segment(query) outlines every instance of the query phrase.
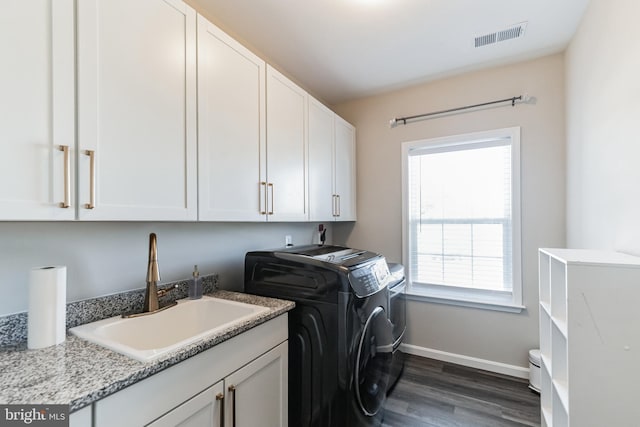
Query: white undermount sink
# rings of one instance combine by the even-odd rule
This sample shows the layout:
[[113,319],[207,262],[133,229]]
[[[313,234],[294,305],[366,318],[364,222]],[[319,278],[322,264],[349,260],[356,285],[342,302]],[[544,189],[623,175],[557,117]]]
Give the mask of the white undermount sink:
[[265,307],[213,297],[204,296],[199,300],[180,299],[177,305],[160,312],[133,318],[114,317],[71,328],[72,334],[143,362],[151,361],[222,330],[250,319],[269,310]]

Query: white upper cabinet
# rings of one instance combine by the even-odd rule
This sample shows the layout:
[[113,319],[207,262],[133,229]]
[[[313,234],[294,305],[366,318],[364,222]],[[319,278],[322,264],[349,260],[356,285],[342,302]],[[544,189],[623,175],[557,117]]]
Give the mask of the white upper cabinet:
[[356,221],[356,181],[355,146],[356,142],[355,135],[355,128],[350,124],[338,116],[335,116],[335,143],[334,154],[335,176],[335,205],[336,219],[340,221]]
[[0,54],[5,60],[0,70],[0,180],[0,220],[195,221],[276,221],[281,222],[355,220],[354,129],[302,89],[179,0],[4,0],[0,2]]
[[199,219],[222,221],[264,221],[266,216],[261,206],[260,196],[264,197],[264,187],[266,163],[263,154],[265,150],[265,62],[259,58],[201,16],[198,16],[198,144]]
[[196,15],[194,10],[182,2],[174,0],[84,0],[77,2],[78,165],[79,220],[197,220],[196,59]]
[[[75,217],[72,167],[75,146],[74,97],[74,0],[2,0],[0,4],[0,55],[2,62],[0,69],[0,165],[0,220],[71,220]],[[60,146],[66,147],[62,152]]]
[[309,96],[308,117],[309,164],[309,208],[311,221],[335,221],[334,166],[333,159],[335,113],[313,98]]
[[266,179],[261,182],[261,212],[267,212],[268,221],[308,221],[307,180],[307,146],[306,123],[307,93],[273,68],[267,65],[267,141],[266,158],[267,162]]
[[309,154],[309,205],[311,221],[352,221],[356,220],[355,185],[355,128],[316,100],[309,96],[308,126]]

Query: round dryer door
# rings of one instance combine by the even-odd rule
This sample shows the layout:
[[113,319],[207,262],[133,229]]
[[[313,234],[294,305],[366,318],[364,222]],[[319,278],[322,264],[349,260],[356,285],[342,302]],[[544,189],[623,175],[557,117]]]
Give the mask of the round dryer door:
[[368,416],[376,415],[385,402],[386,392],[389,379],[389,369],[392,353],[392,340],[390,336],[390,326],[384,309],[379,305],[370,314],[365,324],[359,343],[355,367],[356,395],[358,404],[362,412]]

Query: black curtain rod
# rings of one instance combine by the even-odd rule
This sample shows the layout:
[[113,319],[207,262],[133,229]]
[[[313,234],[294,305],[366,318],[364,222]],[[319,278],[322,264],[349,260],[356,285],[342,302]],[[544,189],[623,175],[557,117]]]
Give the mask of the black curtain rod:
[[[507,102],[511,102],[511,105],[514,106],[517,100],[523,100],[523,96],[521,95],[516,97],[512,97],[494,101],[460,107],[444,110],[428,113],[410,116],[395,118],[390,121],[390,126],[391,128],[395,127],[400,124],[406,125],[408,121],[418,119],[426,118],[431,116],[464,110],[485,106],[495,104]],[[526,94],[524,97],[524,102],[526,102],[529,98]]]

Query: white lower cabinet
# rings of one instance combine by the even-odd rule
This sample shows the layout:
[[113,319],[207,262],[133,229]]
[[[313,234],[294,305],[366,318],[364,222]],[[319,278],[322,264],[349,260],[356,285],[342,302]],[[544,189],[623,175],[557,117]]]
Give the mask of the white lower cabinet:
[[94,403],[93,408],[93,427],[128,426],[192,426],[251,427],[261,425],[272,427],[286,427],[288,423],[288,363],[287,314],[282,315],[118,392]]
[[284,343],[225,378],[226,397],[225,426],[230,427],[281,426],[288,426],[287,401],[288,388],[287,381],[288,352],[287,343]]
[[223,394],[223,380],[212,386],[148,425],[150,427],[172,427],[177,426],[186,427],[219,426],[224,426],[224,411],[222,410]]
[[283,343],[270,351],[184,403],[147,426],[154,427],[170,427],[177,426],[186,427],[217,426],[224,427],[287,426],[287,389],[285,372],[287,368],[287,343]]
[[87,406],[79,410],[70,414],[69,419],[69,427],[90,427],[92,424],[92,406]]

